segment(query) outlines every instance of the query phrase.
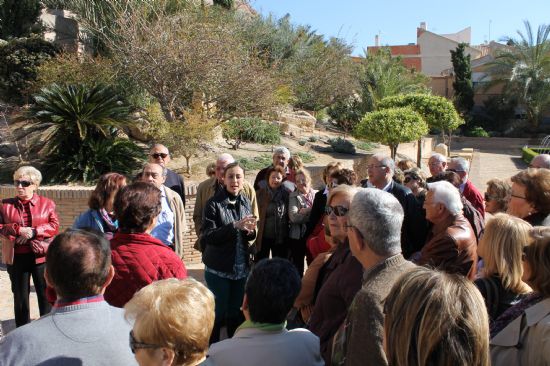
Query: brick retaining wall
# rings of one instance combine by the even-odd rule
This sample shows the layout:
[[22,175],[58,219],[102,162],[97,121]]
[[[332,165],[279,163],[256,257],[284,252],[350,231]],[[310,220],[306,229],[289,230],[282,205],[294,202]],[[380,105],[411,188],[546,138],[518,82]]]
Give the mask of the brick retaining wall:
[[[64,187],[58,186],[56,187],[40,187],[37,192],[38,194],[51,199],[56,203],[56,210],[60,218],[61,231],[71,227],[76,217],[88,208],[87,204],[89,196],[95,187],[80,187],[70,186]],[[185,263],[201,263],[201,253],[193,249],[196,238],[192,217],[196,196],[196,185],[186,186],[186,204],[185,213],[186,211],[187,224],[190,230],[184,237],[184,259]],[[13,186],[4,185],[0,187],[0,198],[15,197],[16,193]]]

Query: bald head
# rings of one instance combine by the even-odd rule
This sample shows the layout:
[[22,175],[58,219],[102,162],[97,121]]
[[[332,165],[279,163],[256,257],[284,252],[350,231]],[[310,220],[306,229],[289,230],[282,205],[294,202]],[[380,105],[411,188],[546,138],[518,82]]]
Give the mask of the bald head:
[[226,153],[219,155],[216,161],[216,165],[215,172],[216,178],[221,185],[223,182],[223,178],[226,166],[234,162],[235,162],[235,160],[232,155],[228,154],[229,153]]
[[529,167],[534,168],[539,168],[550,169],[550,154],[540,154],[535,157],[532,160],[529,166]]

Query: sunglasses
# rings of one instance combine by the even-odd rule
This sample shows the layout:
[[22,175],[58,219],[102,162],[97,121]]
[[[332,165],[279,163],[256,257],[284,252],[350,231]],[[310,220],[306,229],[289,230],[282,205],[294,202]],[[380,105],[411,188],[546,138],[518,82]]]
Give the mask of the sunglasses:
[[160,158],[164,159],[170,154],[162,153],[155,153],[151,154],[152,157],[156,159]]
[[332,213],[334,213],[335,216],[340,217],[344,216],[348,213],[349,209],[345,207],[341,206],[326,206],[325,209],[325,213],[327,216],[331,214]]
[[159,345],[150,344],[139,342],[135,339],[134,334],[132,329],[129,334],[129,344],[131,351],[135,354],[136,349],[153,349],[163,347]]
[[14,183],[15,187],[18,187],[20,185],[25,188],[26,188],[33,184],[33,183],[29,181],[19,180],[15,180]]

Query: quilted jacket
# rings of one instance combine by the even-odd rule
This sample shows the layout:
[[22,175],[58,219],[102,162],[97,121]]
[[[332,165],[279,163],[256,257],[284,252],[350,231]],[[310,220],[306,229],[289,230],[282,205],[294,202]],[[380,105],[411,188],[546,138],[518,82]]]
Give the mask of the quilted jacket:
[[187,272],[184,264],[174,251],[157,239],[145,233],[131,234],[117,232],[111,241],[112,263],[115,269],[115,275],[111,283],[107,288],[104,295],[106,301],[113,306],[122,307],[128,302],[137,291],[155,281],[170,278],[183,279],[187,277]]

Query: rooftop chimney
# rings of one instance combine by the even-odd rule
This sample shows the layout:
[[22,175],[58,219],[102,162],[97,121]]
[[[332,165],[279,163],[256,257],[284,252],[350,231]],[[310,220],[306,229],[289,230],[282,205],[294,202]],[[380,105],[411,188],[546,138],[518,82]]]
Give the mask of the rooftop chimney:
[[420,24],[420,28],[424,30],[427,30],[427,26],[426,22],[421,22]]
[[377,35],[379,34],[375,35],[375,47],[378,47],[379,45],[379,35]]

